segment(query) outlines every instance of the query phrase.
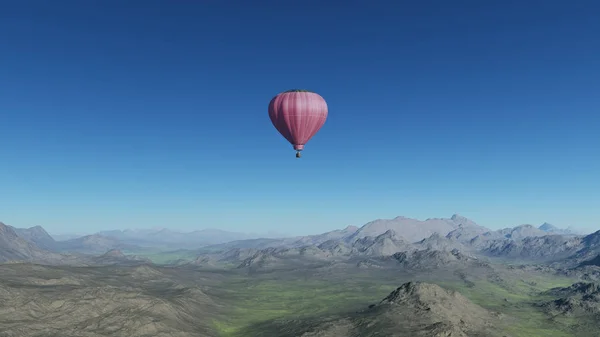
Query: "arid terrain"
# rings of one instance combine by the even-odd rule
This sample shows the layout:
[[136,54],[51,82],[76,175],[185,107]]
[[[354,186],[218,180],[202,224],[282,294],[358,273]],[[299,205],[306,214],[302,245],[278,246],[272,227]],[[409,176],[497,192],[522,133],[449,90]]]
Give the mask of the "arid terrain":
[[[342,337],[359,336],[456,337],[460,336],[583,337],[597,336],[600,329],[600,232],[584,235],[545,224],[540,226],[524,225],[493,231],[459,215],[446,219],[430,219],[422,221],[400,217],[388,220],[376,220],[365,225],[311,236],[275,239],[245,238],[242,234],[209,231],[210,235],[195,242],[189,236],[171,233],[109,231],[62,241],[55,240],[40,226],[22,230],[0,223],[0,337],[187,336],[301,336]],[[186,249],[172,250],[180,238]]]

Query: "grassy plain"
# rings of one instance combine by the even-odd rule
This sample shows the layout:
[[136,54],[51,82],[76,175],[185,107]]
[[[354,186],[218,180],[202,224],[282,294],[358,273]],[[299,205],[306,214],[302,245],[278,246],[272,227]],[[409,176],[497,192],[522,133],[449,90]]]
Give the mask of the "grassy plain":
[[478,305],[503,314],[504,329],[509,337],[581,337],[574,331],[582,331],[573,328],[574,321],[567,319],[552,319],[540,311],[536,304],[545,299],[540,293],[551,288],[571,285],[576,280],[546,274],[509,270],[501,266],[490,270],[440,270],[417,273],[410,273],[400,270],[352,268],[348,267],[328,267],[291,271],[272,270],[247,274],[232,272],[211,295],[216,296],[229,309],[225,318],[213,321],[220,335],[226,337],[249,336],[266,336],[275,332],[269,329],[269,322],[280,319],[305,321],[307,325],[312,319],[340,315],[350,315],[380,301],[398,286],[409,281],[422,281],[437,284],[448,289],[456,290]]

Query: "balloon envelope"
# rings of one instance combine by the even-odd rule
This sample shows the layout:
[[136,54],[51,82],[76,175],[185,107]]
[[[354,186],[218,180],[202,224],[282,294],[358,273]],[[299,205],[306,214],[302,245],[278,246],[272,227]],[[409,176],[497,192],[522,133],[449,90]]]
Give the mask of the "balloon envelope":
[[316,93],[303,90],[291,90],[279,94],[271,100],[268,108],[270,118],[274,126],[281,134],[285,138],[292,144],[295,150],[300,151],[304,149],[304,145],[319,131],[326,121],[328,114],[328,110],[326,102],[321,96]]

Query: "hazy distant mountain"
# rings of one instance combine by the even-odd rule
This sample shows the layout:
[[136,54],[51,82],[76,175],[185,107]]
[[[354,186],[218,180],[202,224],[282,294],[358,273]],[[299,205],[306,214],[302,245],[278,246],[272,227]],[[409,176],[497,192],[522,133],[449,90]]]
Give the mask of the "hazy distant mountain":
[[64,241],[81,237],[82,237],[88,234],[50,234],[50,235],[54,240],[58,242],[60,241]]
[[102,254],[114,249],[139,249],[139,247],[122,242],[116,238],[97,234],[84,236],[62,241],[55,241],[41,226],[37,226],[29,228],[16,228],[8,226],[22,239],[34,246],[41,249],[57,253],[68,252],[90,254]]
[[[109,230],[101,231],[91,235],[61,234],[52,235],[53,241],[61,243],[57,246],[64,250],[68,250],[77,245],[73,243],[84,238],[96,237],[93,235],[98,235],[102,237],[116,239],[121,245],[125,245],[150,248],[173,249],[195,249],[210,245],[216,245],[236,241],[263,238],[277,236],[277,233],[271,232],[267,235],[240,233],[232,232],[216,229],[207,229],[190,232],[180,232],[164,228],[155,228],[151,229],[141,229]],[[118,248],[116,244],[108,248]],[[24,231],[26,231],[30,229],[18,229]]]
[[[442,256],[451,256],[445,260],[438,258],[443,264],[449,259],[456,260],[463,256],[456,248],[465,249],[463,245],[451,239],[446,238],[436,233],[430,237],[416,243],[411,243],[405,240],[393,230],[389,230],[377,236],[367,236],[357,239],[351,243],[346,242],[343,237],[339,239],[332,239],[319,244],[307,244],[303,246],[285,246],[269,247],[261,249],[249,248],[236,248],[225,251],[206,251],[198,256],[194,264],[207,265],[214,265],[220,263],[231,263],[240,262],[240,268],[250,267],[259,268],[279,262],[283,259],[292,258],[303,258],[311,260],[334,259],[338,261],[352,259],[358,257],[367,257],[371,258],[391,256],[400,253],[410,254],[419,249],[426,251],[435,251]],[[437,256],[434,252],[428,261]],[[417,260],[424,260],[419,257]]]
[[126,249],[130,248],[139,249],[143,247],[169,249],[194,249],[209,245],[221,244],[229,242],[255,238],[260,236],[256,234],[250,234],[230,232],[217,229],[208,229],[195,231],[187,233],[179,232],[163,228],[153,229],[143,229],[111,230],[101,231],[95,234],[87,235],[64,234],[51,236],[40,226],[28,228],[13,228],[20,237],[42,248],[55,251],[69,251],[87,253],[103,253],[111,249]]
[[18,235],[22,238],[28,241],[37,245],[38,247],[49,250],[53,250],[56,249],[57,245],[56,241],[40,226],[35,226],[30,228],[13,228]]
[[489,230],[481,227],[465,217],[456,214],[448,219],[440,219],[436,218],[423,221],[408,218],[400,216],[393,219],[379,219],[368,223],[363,226],[350,237],[349,240],[358,239],[367,236],[377,236],[391,229],[406,240],[410,242],[416,242],[431,236],[433,233],[438,233],[444,236],[453,231],[459,228],[473,228],[474,231]]
[[217,229],[207,229],[190,232],[179,232],[163,228],[161,229],[123,230],[114,230],[97,232],[99,235],[117,238],[123,243],[136,245],[144,247],[184,248],[190,249],[199,248],[203,246],[225,243],[238,240],[258,238],[260,236],[251,234],[230,232]]
[[548,233],[554,234],[567,235],[579,235],[580,233],[570,228],[564,229],[559,228],[553,225],[548,223],[545,223],[541,225],[537,228]]
[[[208,251],[216,251],[237,248],[253,248],[256,255],[247,263],[263,265],[282,255],[296,254],[299,247],[314,257],[344,257],[348,258],[360,256],[390,256],[396,253],[412,254],[416,251],[427,252],[431,255],[417,255],[420,262],[433,258],[440,263],[458,256],[451,253],[455,251],[461,254],[481,254],[489,256],[527,260],[548,261],[565,260],[570,266],[595,258],[600,252],[600,232],[588,236],[560,235],[553,234],[554,229],[547,225],[541,226],[545,231],[528,224],[493,231],[457,214],[448,219],[430,219],[423,221],[401,217],[389,220],[377,220],[370,222],[359,228],[353,227],[321,234],[302,237],[278,239],[244,240],[207,247]],[[408,241],[427,234],[433,233],[417,241]]]
[[[69,260],[69,257],[51,252],[41,248],[34,243],[29,241],[18,235],[16,230],[12,227],[4,224],[0,222],[0,263],[12,261],[25,261],[41,263],[57,264]],[[28,232],[30,234],[34,233],[40,234],[39,230],[35,229]],[[35,235],[34,234],[35,238],[40,238]]]
[[252,248],[257,249],[263,249],[271,247],[278,247],[285,246],[286,243],[286,239],[279,239],[261,238],[254,239],[238,240],[219,244],[211,245],[207,246],[200,249],[202,251],[220,251],[239,248],[242,249],[248,249]]
[[288,238],[284,239],[284,242],[291,246],[317,245],[330,240],[346,240],[359,230],[359,228],[355,226],[349,226],[343,229],[327,232],[322,234],[303,236],[302,237]]
[[501,229],[496,232],[506,238],[517,240],[527,237],[544,236],[550,234],[531,225],[525,224],[521,225],[511,228],[507,228]]
[[136,250],[140,248],[130,244],[124,243],[116,238],[95,234],[74,239],[58,242],[58,246],[60,250],[68,252],[75,252],[87,254],[103,254],[113,249],[124,250]]
[[207,249],[214,250],[224,250],[236,248],[247,248],[264,249],[272,247],[285,247],[290,248],[297,247],[301,247],[309,245],[318,245],[331,240],[336,241],[349,242],[348,240],[359,228],[351,225],[346,228],[323,233],[321,234],[283,238],[259,238],[233,241],[204,247]]
[[[19,229],[22,237],[43,247],[56,250],[92,253],[103,253],[111,249],[121,249],[147,247],[166,249],[197,249],[203,247],[203,251],[223,251],[234,248],[246,248],[265,249],[271,247],[302,247],[321,244],[330,241],[337,241],[347,247],[353,247],[358,240],[366,238],[375,238],[391,230],[400,241],[415,243],[423,248],[444,247],[448,249],[458,248],[464,250],[465,246],[475,249],[497,250],[496,246],[508,244],[502,240],[521,240],[527,237],[540,237],[559,230],[546,223],[538,229],[530,225],[525,225],[493,231],[477,224],[473,221],[455,213],[452,217],[428,219],[423,221],[400,216],[393,219],[380,219],[372,221],[359,228],[352,226],[320,234],[285,238],[262,238],[254,237],[255,234],[235,233],[216,229],[209,229],[183,233],[164,228],[129,230],[108,230],[92,235],[56,242],[39,226],[28,229]],[[373,247],[372,251],[392,252],[394,244],[387,242],[385,248],[377,248]],[[354,247],[356,253],[360,248]]]
[[[300,247],[310,245],[319,245],[328,241],[341,243],[345,246],[352,246],[359,240],[367,238],[362,244],[379,236],[391,230],[393,236],[404,242],[417,242],[429,238],[436,233],[447,237],[446,246],[450,241],[468,242],[477,235],[492,231],[487,228],[478,225],[473,221],[456,214],[448,219],[428,219],[424,221],[406,218],[401,216],[393,219],[381,219],[370,222],[361,227],[349,226],[344,229],[327,232],[322,234],[288,238],[274,239],[258,239],[242,240],[205,247],[212,250],[219,250],[235,248],[250,248],[263,249],[271,247]],[[384,251],[390,251],[386,247]],[[359,249],[355,247],[355,252]]]
[[549,235],[568,235],[572,236],[575,235],[573,231],[567,230],[559,229],[547,223],[545,223],[537,228],[531,225],[526,224],[510,228],[506,228],[479,234],[480,235],[474,237],[475,241],[471,243],[486,241],[508,239],[513,240],[521,240],[530,237],[541,237]]
[[[26,229],[12,228],[18,236],[38,249],[60,252],[73,252],[91,254],[103,254],[111,250],[136,250],[146,247],[169,249],[197,249],[202,261],[227,261],[232,259],[218,255],[233,249],[251,249],[256,256],[252,263],[266,259],[273,254],[284,256],[301,255],[316,258],[350,256],[389,256],[395,253],[422,250],[450,251],[454,250],[478,252],[490,256],[546,260],[571,258],[572,263],[581,263],[600,254],[600,243],[594,243],[592,234],[586,237],[569,234],[560,236],[556,233],[571,233],[570,230],[563,230],[546,223],[537,228],[531,225],[523,225],[493,231],[455,213],[451,218],[419,220],[402,217],[372,221],[359,228],[354,226],[314,235],[283,238],[252,238],[252,234],[234,233],[216,229],[209,229],[183,233],[163,228],[132,230],[111,230],[62,241],[55,241],[40,225]],[[272,252],[269,248],[278,248]]]

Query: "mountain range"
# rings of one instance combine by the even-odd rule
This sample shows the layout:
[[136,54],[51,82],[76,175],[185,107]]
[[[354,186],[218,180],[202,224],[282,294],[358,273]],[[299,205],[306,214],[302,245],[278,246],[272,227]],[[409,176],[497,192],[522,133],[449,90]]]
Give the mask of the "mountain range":
[[514,258],[551,261],[569,257],[578,263],[583,263],[600,253],[595,240],[598,232],[587,236],[577,235],[570,229],[560,229],[547,223],[540,226],[524,225],[496,230],[491,230],[455,213],[451,218],[437,218],[418,220],[399,216],[392,219],[380,219],[369,222],[360,227],[350,226],[342,229],[314,235],[280,238],[253,238],[252,235],[211,229],[195,231],[190,233],[181,233],[165,229],[141,230],[111,230],[62,241],[55,240],[40,226],[28,228],[15,228],[2,224],[0,238],[3,242],[0,260],[36,259],[44,261],[65,259],[68,254],[87,254],[100,255],[112,250],[135,252],[146,250],[165,251],[176,249],[196,250],[198,257],[194,263],[206,262],[231,261],[233,255],[241,265],[251,265],[258,260],[262,266],[267,261],[274,261],[283,256],[321,257],[390,256],[398,252],[409,252],[417,250],[455,250],[491,257]]

